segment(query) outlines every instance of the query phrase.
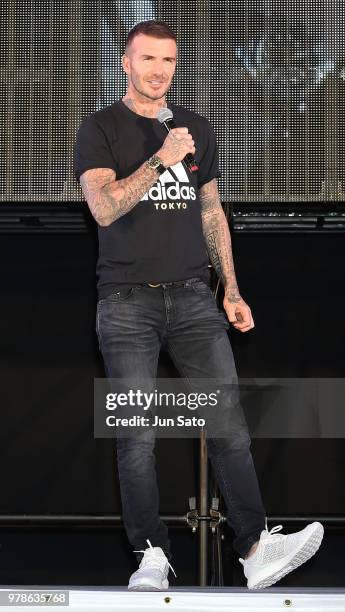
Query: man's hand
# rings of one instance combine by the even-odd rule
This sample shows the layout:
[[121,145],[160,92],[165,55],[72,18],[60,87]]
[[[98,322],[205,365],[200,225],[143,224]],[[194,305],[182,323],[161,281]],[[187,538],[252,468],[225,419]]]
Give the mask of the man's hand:
[[174,165],[183,160],[188,153],[195,154],[195,144],[192,135],[188,132],[188,128],[184,127],[177,128],[174,128],[170,130],[161,148],[157,151],[157,155],[161,160],[165,167],[169,167]]
[[241,297],[235,301],[231,301],[225,296],[223,302],[223,306],[226,312],[228,318],[235,328],[243,332],[246,332],[254,327],[254,322],[252,316],[251,311],[249,307]]

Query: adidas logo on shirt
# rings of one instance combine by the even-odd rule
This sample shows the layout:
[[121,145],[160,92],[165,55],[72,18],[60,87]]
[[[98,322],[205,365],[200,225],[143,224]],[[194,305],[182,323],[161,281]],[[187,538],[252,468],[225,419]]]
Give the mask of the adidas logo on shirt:
[[196,199],[195,189],[191,185],[185,169],[181,162],[170,167],[159,177],[157,182],[146,192],[141,201],[152,201],[156,209],[170,210],[174,210],[183,208],[187,208],[187,201]]

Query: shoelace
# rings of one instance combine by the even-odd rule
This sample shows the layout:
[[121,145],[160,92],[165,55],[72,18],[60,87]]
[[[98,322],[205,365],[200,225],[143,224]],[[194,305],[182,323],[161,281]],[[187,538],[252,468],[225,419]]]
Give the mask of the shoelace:
[[274,534],[278,531],[280,531],[283,527],[282,525],[278,525],[274,527],[269,531],[268,532],[267,525],[266,526],[266,530],[269,535],[272,539],[285,539],[286,537],[287,536],[283,534],[279,534],[273,535]]
[[[269,531],[267,527],[267,518],[266,521],[266,525],[265,530],[271,539],[277,540],[280,539],[285,539],[287,536],[283,534],[277,534],[276,532],[280,531],[283,527],[282,525],[278,525],[274,527]],[[243,558],[239,558],[239,562],[240,561],[243,566],[245,561]]]
[[[132,552],[140,552],[144,553],[144,555],[141,562],[144,566],[145,565],[147,560],[149,560],[151,564],[153,560],[155,563],[156,561],[156,565],[160,570],[161,568],[162,561],[163,557],[161,555],[157,554],[153,547],[152,547],[151,543],[149,539],[145,540],[148,542],[149,546],[150,547],[145,550],[141,550],[135,551]],[[165,558],[165,562],[167,562],[169,567],[170,567],[175,576],[176,578],[177,576],[173,568],[169,562],[167,558]]]

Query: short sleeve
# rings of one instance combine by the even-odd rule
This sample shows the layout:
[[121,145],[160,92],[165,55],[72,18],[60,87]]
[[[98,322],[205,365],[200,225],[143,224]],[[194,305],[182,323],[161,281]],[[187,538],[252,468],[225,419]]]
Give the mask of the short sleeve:
[[97,168],[109,168],[117,172],[117,165],[111,151],[108,139],[103,129],[99,124],[97,120],[91,116],[84,119],[81,124],[78,130],[74,146],[74,173],[77,181],[79,182],[80,176],[87,170]]
[[219,169],[219,158],[218,147],[215,133],[211,125],[208,120],[206,120],[205,129],[205,150],[199,162],[199,170],[197,174],[198,182],[198,189],[210,181],[214,178],[218,178],[222,175]]

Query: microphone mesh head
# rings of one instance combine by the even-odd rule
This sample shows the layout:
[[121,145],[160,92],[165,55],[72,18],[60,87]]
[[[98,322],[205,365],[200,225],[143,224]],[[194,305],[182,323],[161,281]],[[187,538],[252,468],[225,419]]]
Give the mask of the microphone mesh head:
[[157,120],[158,118],[159,122],[164,123],[165,121],[173,118],[173,114],[171,110],[167,108],[161,108],[158,113],[157,116]]

